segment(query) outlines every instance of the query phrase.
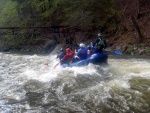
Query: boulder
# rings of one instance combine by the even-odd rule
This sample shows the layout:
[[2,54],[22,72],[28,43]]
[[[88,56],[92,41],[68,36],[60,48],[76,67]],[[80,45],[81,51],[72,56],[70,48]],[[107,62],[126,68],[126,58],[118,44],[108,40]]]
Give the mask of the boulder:
[[52,52],[55,48],[58,42],[56,40],[52,39],[51,40],[50,39],[44,47],[44,51],[47,52]]

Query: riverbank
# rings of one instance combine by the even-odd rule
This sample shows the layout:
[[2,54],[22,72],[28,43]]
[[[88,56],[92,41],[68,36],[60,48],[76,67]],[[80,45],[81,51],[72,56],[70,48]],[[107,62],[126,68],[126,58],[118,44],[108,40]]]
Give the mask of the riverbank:
[[[54,54],[58,52],[60,49],[61,48],[66,48],[68,45],[65,44],[59,44],[61,43],[55,44],[51,43],[47,45],[46,44],[34,45],[28,45],[22,46],[18,48],[8,47],[2,47],[0,48],[0,52],[13,53],[17,53],[21,54],[19,53],[28,54],[50,54],[54,49],[56,52]],[[132,44],[120,42],[121,41],[112,42],[111,38],[107,39],[105,38],[108,45],[108,48],[107,46],[106,51],[110,51],[117,50],[121,51],[122,53],[127,55],[146,56],[150,56],[150,46],[144,43],[138,44],[136,44],[132,43]],[[94,42],[94,39],[90,40],[85,40],[84,42],[87,46],[90,42]],[[68,46],[71,47],[74,49],[74,48],[78,48],[79,47],[74,45],[70,45]]]
[[115,46],[111,47],[111,50],[121,50],[124,54],[131,55],[139,55],[146,56],[150,56],[150,47],[149,46],[141,45],[125,45],[123,46]]
[[[109,57],[117,59],[124,58],[122,59],[135,58],[140,58],[149,59],[150,57],[149,58],[150,54],[150,50],[149,52],[150,48],[148,47],[143,47],[139,48],[133,45],[134,46],[125,47],[127,48],[119,46],[113,47],[109,47],[104,50],[108,53]],[[39,55],[46,56],[52,54],[56,54],[59,48],[56,47],[55,50],[50,53],[51,52],[47,52],[43,49],[39,49],[33,48],[35,49],[22,49],[21,51],[17,50],[12,50],[5,52],[7,51],[3,52],[1,51],[2,53],[7,54],[14,54],[29,55],[36,55],[34,54]],[[122,55],[118,55],[113,52],[113,50],[118,50],[122,52]]]

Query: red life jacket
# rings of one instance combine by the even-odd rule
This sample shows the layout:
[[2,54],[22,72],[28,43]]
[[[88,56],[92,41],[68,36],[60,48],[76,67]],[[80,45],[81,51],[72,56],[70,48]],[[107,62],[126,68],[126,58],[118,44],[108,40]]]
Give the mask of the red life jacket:
[[62,61],[67,60],[72,60],[73,56],[74,58],[75,53],[69,48],[67,48],[66,51],[66,53],[62,59]]

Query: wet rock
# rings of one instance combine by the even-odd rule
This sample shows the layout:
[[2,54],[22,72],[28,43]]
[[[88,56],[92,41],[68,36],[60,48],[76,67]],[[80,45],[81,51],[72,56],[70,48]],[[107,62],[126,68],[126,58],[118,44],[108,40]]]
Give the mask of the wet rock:
[[50,52],[54,50],[57,44],[57,41],[53,39],[52,39],[49,41],[48,42],[44,47],[45,52]]
[[0,51],[4,52],[8,52],[10,49],[11,48],[6,45],[2,43],[0,43]]
[[28,101],[30,106],[38,106],[42,105],[42,100],[44,96],[44,94],[42,93],[32,92],[28,92],[26,93],[27,101]]
[[140,55],[143,55],[145,53],[145,49],[141,49],[139,52]]

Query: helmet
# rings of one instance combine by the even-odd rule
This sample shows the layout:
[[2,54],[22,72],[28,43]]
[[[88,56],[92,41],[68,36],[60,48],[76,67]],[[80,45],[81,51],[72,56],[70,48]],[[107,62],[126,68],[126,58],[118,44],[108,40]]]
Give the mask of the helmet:
[[100,33],[98,33],[98,36],[102,36],[102,34]]
[[85,46],[85,44],[81,43],[79,46],[82,48],[86,47]]
[[72,49],[68,48],[67,47],[66,52],[70,52],[71,50]]

